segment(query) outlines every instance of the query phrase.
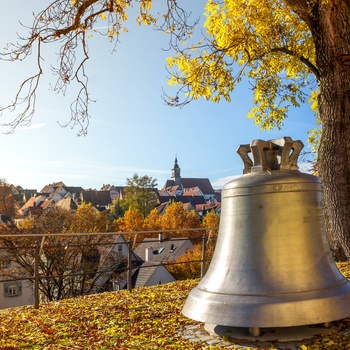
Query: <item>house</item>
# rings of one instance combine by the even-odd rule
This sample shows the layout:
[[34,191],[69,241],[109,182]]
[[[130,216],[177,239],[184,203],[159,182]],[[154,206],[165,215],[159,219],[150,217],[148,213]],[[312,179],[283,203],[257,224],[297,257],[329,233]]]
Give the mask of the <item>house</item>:
[[71,198],[76,202],[78,202],[80,197],[81,192],[84,190],[82,187],[78,186],[64,186],[64,187],[67,192],[66,196],[65,197],[69,196]]
[[31,208],[39,208],[43,202],[47,199],[48,195],[46,194],[37,194],[37,196],[35,197],[31,197],[19,210],[19,215],[26,216],[27,216],[30,211]]
[[73,213],[78,209],[78,205],[74,200],[74,199],[70,197],[65,197],[67,198],[64,198],[53,204],[55,205],[52,206],[60,208],[66,211],[72,212]]
[[144,262],[157,262],[164,263],[168,261],[172,261],[176,259],[185,253],[187,249],[193,249],[194,245],[188,238],[164,238],[161,232],[158,238],[146,238],[134,249],[134,253]]
[[26,305],[32,305],[34,300],[34,294],[33,287],[32,283],[27,280],[23,280],[17,281],[8,276],[8,272],[12,270],[16,269],[16,263],[10,261],[6,261],[5,259],[1,261],[0,274],[0,309],[2,309]]
[[133,250],[141,262],[138,267],[133,270],[132,283],[133,288],[141,286],[150,286],[158,284],[170,283],[175,281],[175,279],[171,273],[166,269],[165,263],[172,261],[179,257],[186,252],[187,249],[191,249],[194,247],[191,241],[187,238],[163,238],[163,236],[160,232],[158,238],[146,238]]
[[[78,201],[80,196],[83,191],[83,187],[73,187],[67,186],[62,182],[58,182],[52,184],[46,185],[40,192],[29,198],[23,206],[18,210],[19,216],[23,217],[27,216],[32,213],[40,211],[41,212],[45,210],[54,206],[57,206],[70,211],[75,211],[78,206]],[[63,200],[62,204],[60,202]]]
[[[98,248],[100,256],[100,261],[97,276],[95,276],[95,292],[99,292],[111,290],[117,290],[125,288],[127,281],[127,273],[124,271],[117,271],[123,264],[126,269],[129,252],[129,248],[126,240],[124,236],[120,234],[117,235],[111,235],[106,238],[103,245],[99,245]],[[133,252],[132,257],[133,265],[137,266],[140,260]],[[109,242],[112,244],[107,244]]]
[[99,210],[104,210],[109,208],[112,204],[112,197],[111,199],[110,191],[98,191],[96,190],[91,189],[87,190],[83,190],[80,194],[80,200],[81,202],[90,203],[96,208]]
[[17,202],[19,207],[22,207],[31,197],[35,197],[37,193],[37,190],[35,189],[24,189],[20,186],[16,186],[11,185],[12,189],[12,192]]
[[112,201],[119,199],[119,200],[123,199],[125,186],[116,186],[108,184],[103,184],[103,185],[100,190],[103,191],[109,191],[110,195]]
[[165,266],[160,263],[150,262],[144,262],[143,264],[133,271],[132,280],[132,288],[147,286],[151,286],[159,284],[163,284],[170,283],[176,281],[172,274],[167,270]]

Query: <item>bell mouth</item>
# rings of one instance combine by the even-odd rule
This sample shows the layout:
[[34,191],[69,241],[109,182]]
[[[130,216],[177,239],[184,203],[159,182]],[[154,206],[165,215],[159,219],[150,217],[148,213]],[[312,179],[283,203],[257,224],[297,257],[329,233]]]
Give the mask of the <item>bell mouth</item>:
[[326,289],[296,293],[289,293],[269,295],[235,295],[212,293],[200,289],[196,287],[190,293],[183,308],[182,313],[189,318],[209,324],[222,326],[254,328],[286,327],[310,325],[323,324],[342,319],[350,316],[350,283],[344,277],[344,282]]

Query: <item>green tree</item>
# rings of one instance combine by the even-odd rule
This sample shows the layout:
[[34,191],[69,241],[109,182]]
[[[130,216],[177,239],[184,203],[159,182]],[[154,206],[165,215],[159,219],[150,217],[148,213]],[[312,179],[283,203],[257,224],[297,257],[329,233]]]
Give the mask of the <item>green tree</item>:
[[[0,108],[0,112],[10,111],[23,106],[16,119],[7,124],[13,130],[19,123],[29,123],[34,112],[37,87],[44,72],[42,65],[43,45],[59,43],[60,53],[57,67],[52,70],[59,76],[54,90],[64,93],[71,82],[75,81],[81,87],[76,100],[72,104],[71,124],[81,126],[79,133],[85,134],[89,119],[88,109],[89,99],[85,64],[89,57],[88,40],[89,33],[95,29],[101,32],[100,20],[106,19],[106,31],[102,33],[112,40],[117,40],[124,27],[129,7],[137,4],[137,23],[154,24],[170,35],[170,45],[179,53],[168,60],[169,66],[179,70],[179,75],[175,72],[171,78],[170,83],[180,84],[180,89],[190,100],[203,97],[216,102],[223,98],[230,101],[230,94],[244,76],[250,81],[254,94],[254,106],[249,114],[261,128],[282,127],[290,106],[298,106],[310,98],[316,104],[322,124],[322,135],[317,159],[319,174],[323,183],[324,209],[326,228],[331,247],[337,259],[350,259],[350,219],[348,214],[350,210],[350,162],[348,137],[350,130],[350,95],[348,91],[350,80],[350,4],[348,0],[236,0],[208,1],[206,8],[205,37],[197,44],[189,44],[187,50],[182,45],[193,34],[194,28],[188,21],[188,16],[175,0],[168,0],[164,13],[158,16],[160,24],[151,13],[153,0],[130,1],[88,0],[56,0],[35,17],[27,38],[6,47],[2,54],[2,59],[10,61],[21,61],[33,53],[37,55],[37,72],[23,81],[16,96],[10,104]],[[183,103],[177,95],[169,99],[169,104],[176,105]],[[82,56],[75,51],[83,47]]]
[[121,205],[124,210],[126,210],[130,207],[137,210],[146,218],[155,207],[158,202],[157,196],[155,192],[157,185],[157,180],[150,177],[146,175],[140,176],[135,173],[131,178],[127,178],[126,182],[125,195],[121,201]]
[[110,209],[109,218],[112,222],[118,219],[119,218],[124,216],[125,212],[126,211],[122,208],[121,201],[120,199],[115,199],[117,200],[114,200],[112,205]]

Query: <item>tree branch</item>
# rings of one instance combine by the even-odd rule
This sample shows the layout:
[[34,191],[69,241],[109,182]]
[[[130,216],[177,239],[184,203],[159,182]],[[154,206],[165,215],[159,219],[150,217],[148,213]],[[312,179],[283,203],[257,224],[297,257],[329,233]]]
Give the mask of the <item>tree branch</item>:
[[319,78],[319,72],[316,66],[315,66],[306,58],[302,56],[297,56],[293,51],[283,47],[277,47],[271,49],[271,52],[281,52],[289,55],[295,57],[299,58],[301,62],[305,64],[315,76],[318,81]]

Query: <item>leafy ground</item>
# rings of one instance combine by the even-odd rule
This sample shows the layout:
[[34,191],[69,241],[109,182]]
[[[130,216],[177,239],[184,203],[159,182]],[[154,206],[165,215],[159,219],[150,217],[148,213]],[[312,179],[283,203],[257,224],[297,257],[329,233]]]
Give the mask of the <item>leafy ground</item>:
[[[7,309],[0,312],[0,349],[146,349],[219,349],[219,347],[209,347],[204,344],[187,341],[177,330],[182,328],[186,325],[197,323],[181,315],[181,310],[189,292],[198,282],[198,280],[189,280],[152,287],[135,289],[132,293],[126,291],[98,294],[55,302],[41,304],[39,310],[28,307],[23,307]],[[335,334],[328,334],[314,339],[308,344],[300,344],[300,349],[306,350],[327,349],[350,349],[350,336],[340,331]],[[350,328],[350,318],[333,324],[340,329]],[[350,278],[350,264],[340,264],[339,267],[346,277]],[[263,349],[275,349],[274,345],[270,344]],[[256,347],[262,349],[261,345]]]

